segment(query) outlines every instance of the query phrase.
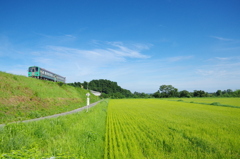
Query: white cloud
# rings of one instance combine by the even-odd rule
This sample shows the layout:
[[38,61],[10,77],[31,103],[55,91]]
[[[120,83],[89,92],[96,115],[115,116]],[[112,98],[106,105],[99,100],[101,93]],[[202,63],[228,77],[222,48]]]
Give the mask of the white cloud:
[[[134,91],[150,93],[155,91],[163,84],[170,84],[177,88],[192,91],[191,89],[202,89],[209,91],[216,89],[220,89],[229,88],[234,90],[233,83],[236,85],[239,84],[240,74],[240,56],[222,56],[212,57],[211,60],[205,60],[201,61],[192,55],[186,56],[178,56],[164,55],[164,58],[157,56],[153,58],[149,55],[143,53],[150,49],[154,45],[148,44],[142,44],[134,43],[128,44],[120,42],[104,42],[93,40],[90,49],[81,48],[76,45],[73,47],[64,47],[65,45],[58,45],[59,43],[52,45],[47,45],[43,48],[32,48],[32,51],[17,48],[10,45],[0,45],[0,50],[6,50],[7,53],[14,53],[9,57],[11,63],[0,63],[2,70],[5,71],[17,74],[23,74],[27,75],[27,67],[34,65],[44,68],[61,75],[67,77],[67,82],[78,82],[89,81],[93,79],[106,79],[118,82],[121,87]],[[21,67],[14,65],[12,65],[16,60],[23,63]],[[70,34],[68,38],[72,38]],[[214,86],[214,80],[216,84]]]
[[199,75],[212,77],[217,79],[215,80],[223,80],[233,78],[240,78],[240,58],[238,57],[217,57],[206,61],[210,63],[209,64],[201,65],[196,71],[196,73]]
[[106,43],[108,44],[105,49],[99,49],[85,50],[73,48],[57,46],[49,46],[46,48],[50,50],[47,51],[54,51],[59,53],[57,54],[62,54],[81,55],[91,58],[100,57],[104,56],[104,58],[113,57],[115,57],[115,59],[119,59],[119,57],[123,59],[124,58],[128,57],[135,58],[149,58],[149,56],[142,54],[141,51],[145,49],[149,49],[150,48],[146,46],[148,45],[143,45],[137,44],[139,45],[132,45],[136,47],[132,49],[131,49],[120,42],[110,42]]
[[184,60],[188,60],[193,58],[193,56],[178,56],[174,57],[171,57],[167,59],[167,60],[171,62],[175,62]]
[[108,79],[115,79],[119,78],[119,75],[125,76],[129,76],[128,68],[124,67],[125,71],[121,69],[123,65],[127,66],[130,59],[132,62],[138,59],[145,59],[150,57],[141,53],[141,51],[145,49],[149,49],[148,45],[140,44],[125,45],[120,42],[110,42],[104,43],[98,42],[98,47],[100,48],[86,50],[77,48],[66,47],[60,46],[46,46],[44,50],[31,52],[33,65],[37,65],[45,68],[62,75],[67,77],[67,82],[70,82],[97,79],[101,78]]
[[125,46],[124,46],[122,42],[109,42],[107,43],[111,45],[112,46],[116,47],[119,49],[113,48],[114,49],[110,48],[106,49],[111,52],[116,54],[117,55],[125,57],[138,58],[148,58],[151,56],[144,55],[139,52],[143,50],[149,49],[149,46],[148,45],[138,44],[134,44],[131,46],[135,48],[131,49],[127,47]]
[[233,39],[230,39],[216,36],[209,36],[211,37],[221,41],[233,41]]
[[229,57],[217,57],[215,58],[222,61],[226,61],[232,59]]

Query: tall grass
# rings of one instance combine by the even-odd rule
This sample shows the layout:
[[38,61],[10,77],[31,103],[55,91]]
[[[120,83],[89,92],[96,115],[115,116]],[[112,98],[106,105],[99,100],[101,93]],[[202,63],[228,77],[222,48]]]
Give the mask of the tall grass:
[[107,101],[102,101],[87,112],[86,111],[73,114],[52,119],[47,119],[35,122],[14,124],[9,124],[4,127],[0,128],[0,153],[3,158],[11,157],[13,158],[19,156],[23,158],[49,158],[52,156],[62,158],[103,158],[104,152],[105,129],[105,125],[107,112]]
[[205,105],[155,99],[125,99],[123,100],[110,100],[108,110],[105,147],[105,159],[110,158],[123,158],[128,159],[153,158],[199,158],[203,159],[224,158],[240,158],[240,142],[239,138],[240,132],[240,109],[237,109],[225,107],[220,107]]
[[[54,114],[64,112],[78,108],[86,105],[86,93],[89,91],[79,88],[77,88],[66,85],[60,85],[54,82],[35,79],[27,77],[9,74],[8,73],[0,72],[0,123],[6,123],[8,122],[22,120],[41,117]],[[97,101],[98,97],[90,95],[91,103]]]

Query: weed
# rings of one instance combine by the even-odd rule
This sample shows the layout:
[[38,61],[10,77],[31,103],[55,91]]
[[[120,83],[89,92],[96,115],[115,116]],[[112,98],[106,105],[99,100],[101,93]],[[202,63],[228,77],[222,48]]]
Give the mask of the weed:
[[[1,81],[0,88],[0,110],[4,110],[5,115],[0,117],[0,123],[5,123],[18,120],[20,117],[24,120],[49,115],[60,113],[75,109],[86,105],[86,96],[87,90],[79,88],[72,87],[62,83],[58,83],[49,81],[45,81],[27,77],[9,74],[8,73],[0,72]],[[91,94],[91,103],[99,100],[99,98]]]
[[8,124],[4,127],[0,129],[0,138],[3,140],[0,140],[0,158],[49,158],[47,159],[54,158],[68,159],[95,158],[102,158],[104,154],[104,138],[105,134],[106,112],[107,106],[106,102],[101,102],[89,110],[88,113],[82,112],[51,119],[47,119],[39,121],[34,122],[13,124]]

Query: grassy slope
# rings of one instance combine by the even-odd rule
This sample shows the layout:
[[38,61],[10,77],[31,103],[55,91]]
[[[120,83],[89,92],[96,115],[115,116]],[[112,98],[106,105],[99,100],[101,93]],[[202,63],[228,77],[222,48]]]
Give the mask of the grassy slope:
[[49,158],[52,156],[63,159],[64,158],[74,158],[78,159],[85,158],[94,159],[103,158],[104,152],[105,123],[106,121],[107,109],[108,101],[101,101],[100,103],[90,109],[88,112],[84,111],[68,115],[50,119],[46,119],[34,122],[24,123],[19,123],[7,124],[4,128],[0,128],[0,138],[3,140],[0,140],[0,158]]
[[[50,81],[46,81],[30,78],[24,76],[14,75],[2,72],[0,72],[0,123],[6,123],[8,122],[22,120],[41,117],[54,114],[64,112],[78,108],[86,105],[86,96],[87,90],[76,88],[66,85],[61,86],[56,83]],[[92,95],[90,97],[91,103],[97,101],[99,98]]]

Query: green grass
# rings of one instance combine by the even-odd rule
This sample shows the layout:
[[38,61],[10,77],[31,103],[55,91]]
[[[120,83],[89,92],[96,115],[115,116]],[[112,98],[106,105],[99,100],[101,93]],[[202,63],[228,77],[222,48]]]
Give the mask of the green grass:
[[[68,111],[81,107],[86,105],[86,96],[87,90],[79,88],[72,87],[67,85],[63,85],[49,81],[45,81],[31,78],[23,76],[8,74],[9,73],[0,72],[0,123],[5,123],[22,120],[36,118],[40,117]],[[91,103],[100,99],[93,95],[90,96]]]
[[240,108],[240,98],[230,98],[226,97],[222,98],[214,97],[216,98],[176,98],[164,99],[167,100],[178,101],[192,103],[206,104],[211,105],[220,106],[231,107]]
[[[170,99],[125,99],[117,100],[103,101],[89,110],[88,114],[86,111],[51,119],[45,119],[41,121],[26,123],[8,124],[4,127],[0,127],[0,158],[49,158],[53,156],[59,158],[87,158],[94,159],[107,158],[131,159],[152,158],[156,159],[161,158],[182,158],[198,158],[202,159],[227,158],[240,158],[240,142],[239,138],[240,132],[240,109],[235,108],[239,108],[240,98],[174,98]],[[21,120],[39,117],[71,110],[83,106],[86,102],[86,90],[65,85],[60,85],[53,82],[39,80],[0,72],[0,122],[8,122],[16,120]],[[98,100],[98,97],[91,98],[92,102]]]
[[60,158],[93,158],[91,159],[103,158],[104,152],[105,128],[106,119],[107,111],[107,101],[102,101],[87,112],[85,111],[69,115],[51,119],[46,119],[39,121],[27,123],[9,124],[4,127],[0,128],[0,155],[3,158],[17,158],[17,156],[21,156],[18,158],[49,158],[53,156]]
[[124,99],[122,100],[110,100],[108,108],[105,148],[105,159],[110,158],[134,158],[138,159],[143,158],[199,158],[205,159],[222,158],[240,158],[240,142],[239,138],[240,132],[240,109],[236,109],[227,107],[219,107],[207,105],[155,99]]

